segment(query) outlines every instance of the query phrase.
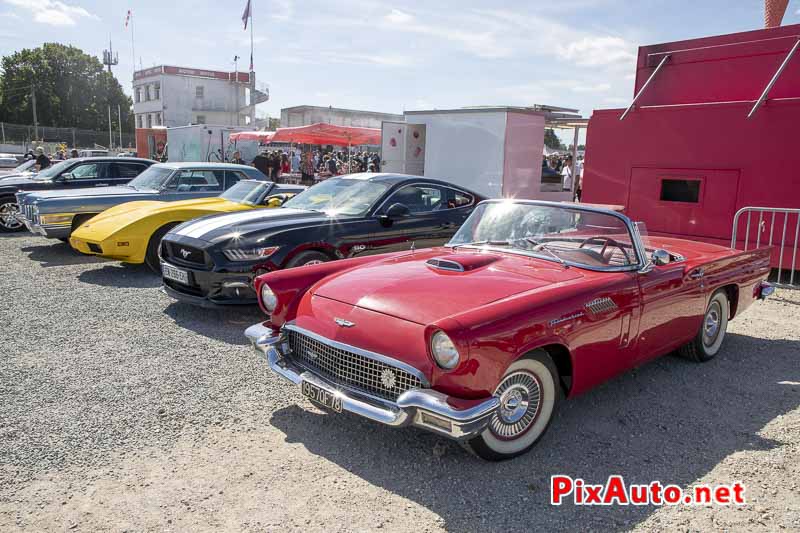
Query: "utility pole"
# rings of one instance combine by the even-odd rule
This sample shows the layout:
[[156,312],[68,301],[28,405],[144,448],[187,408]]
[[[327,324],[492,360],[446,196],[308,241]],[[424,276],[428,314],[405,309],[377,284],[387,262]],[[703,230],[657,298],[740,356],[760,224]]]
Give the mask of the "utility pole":
[[110,150],[113,149],[113,138],[112,134],[111,113],[111,108],[109,104],[108,109],[108,116],[109,138],[109,145],[108,149]]
[[123,145],[122,130],[121,109],[121,105],[118,104],[118,116],[119,138],[119,147],[121,148]]
[[37,109],[36,102],[35,85],[31,83],[31,89],[32,107],[34,127],[34,141],[38,141],[38,126]]

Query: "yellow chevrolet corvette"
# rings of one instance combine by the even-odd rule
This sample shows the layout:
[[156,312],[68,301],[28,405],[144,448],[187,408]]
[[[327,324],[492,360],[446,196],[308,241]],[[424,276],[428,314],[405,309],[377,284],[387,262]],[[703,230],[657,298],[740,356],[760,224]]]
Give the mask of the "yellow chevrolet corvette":
[[147,263],[153,271],[160,272],[158,249],[161,240],[166,233],[176,225],[201,216],[259,208],[278,207],[289,198],[305,188],[300,186],[282,185],[266,181],[242,180],[218,197],[204,198],[170,202],[154,201],[138,201],[125,203],[109,209],[93,217],[77,228],[70,237],[70,245],[81,253],[101,256],[133,264]]

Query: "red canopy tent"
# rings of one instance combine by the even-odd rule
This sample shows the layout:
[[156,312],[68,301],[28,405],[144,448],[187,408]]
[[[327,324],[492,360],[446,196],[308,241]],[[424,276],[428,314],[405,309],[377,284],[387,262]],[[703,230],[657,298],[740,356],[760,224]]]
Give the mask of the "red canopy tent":
[[356,145],[379,145],[381,141],[381,130],[377,128],[371,128],[340,126],[322,123],[318,123],[306,126],[281,128],[274,132],[240,132],[231,134],[230,138],[235,141],[242,140],[257,140],[263,143],[276,142],[286,142],[300,144],[329,145],[349,146]]
[[245,131],[243,132],[238,132],[234,133],[229,136],[230,140],[237,141],[250,140],[259,141],[265,144],[270,142],[274,136],[276,132],[260,131]]
[[276,132],[272,142],[291,142],[301,144],[352,146],[353,145],[377,145],[381,143],[381,130],[376,128],[349,127],[322,123],[318,123],[306,126],[279,128]]

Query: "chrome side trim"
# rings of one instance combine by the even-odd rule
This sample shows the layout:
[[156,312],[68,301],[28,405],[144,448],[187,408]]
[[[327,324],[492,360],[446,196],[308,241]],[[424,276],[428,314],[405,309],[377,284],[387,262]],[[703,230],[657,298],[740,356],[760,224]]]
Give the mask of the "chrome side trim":
[[291,330],[310,337],[322,343],[327,344],[334,348],[355,353],[364,357],[372,359],[401,369],[417,377],[422,383],[424,387],[429,387],[430,383],[422,372],[406,363],[393,358],[336,341],[327,338],[295,325],[293,322],[288,322],[282,328]]

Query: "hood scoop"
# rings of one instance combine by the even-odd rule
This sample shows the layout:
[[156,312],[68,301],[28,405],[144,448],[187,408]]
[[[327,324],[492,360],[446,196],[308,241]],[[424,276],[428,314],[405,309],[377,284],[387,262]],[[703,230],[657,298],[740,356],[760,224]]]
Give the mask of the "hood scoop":
[[432,258],[426,261],[426,265],[433,269],[456,272],[464,272],[473,270],[493,263],[499,259],[498,256],[487,254],[453,254],[444,256]]

